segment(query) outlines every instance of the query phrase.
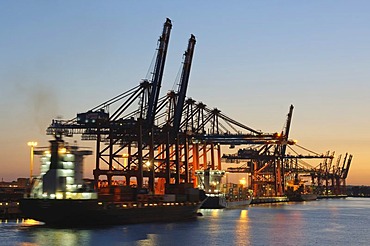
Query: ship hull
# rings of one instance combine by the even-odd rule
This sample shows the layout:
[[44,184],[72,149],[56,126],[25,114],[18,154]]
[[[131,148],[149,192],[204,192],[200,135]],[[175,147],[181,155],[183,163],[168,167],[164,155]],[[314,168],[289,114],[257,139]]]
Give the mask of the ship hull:
[[248,199],[246,200],[232,201],[228,201],[226,207],[227,208],[234,208],[245,207],[251,204],[252,199]]
[[218,209],[225,208],[226,206],[226,201],[224,197],[220,197],[208,196],[206,200],[204,202],[201,207],[203,209]]
[[226,197],[218,196],[209,196],[202,205],[201,208],[206,209],[214,209],[231,208],[235,208],[248,206],[251,203],[252,199],[244,199],[236,201],[229,201],[224,198]]
[[311,201],[316,200],[318,196],[315,194],[292,194],[288,195],[289,202],[290,201]]
[[278,196],[274,197],[254,197],[252,200],[251,204],[260,204],[271,203],[275,203],[288,202],[289,200],[287,196]]
[[140,203],[136,202],[114,203],[105,203],[95,200],[49,199],[23,199],[20,204],[21,209],[25,217],[46,223],[47,225],[58,226],[88,226],[111,225],[157,222],[168,222],[194,219],[197,215],[197,211],[202,203],[196,202],[168,203]]

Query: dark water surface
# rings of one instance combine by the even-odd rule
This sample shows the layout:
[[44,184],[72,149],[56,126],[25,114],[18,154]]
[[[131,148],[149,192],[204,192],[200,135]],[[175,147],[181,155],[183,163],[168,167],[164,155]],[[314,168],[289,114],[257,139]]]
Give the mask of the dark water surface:
[[84,228],[64,229],[50,228],[44,225],[32,225],[19,221],[1,221],[0,226],[0,245],[80,245],[200,245],[304,245],[370,245],[370,198],[347,198],[345,199],[335,199],[321,200],[299,203],[292,203],[257,205],[251,206],[246,209],[214,210],[201,210],[203,216],[192,221],[177,223],[163,223],[127,225],[104,228]]

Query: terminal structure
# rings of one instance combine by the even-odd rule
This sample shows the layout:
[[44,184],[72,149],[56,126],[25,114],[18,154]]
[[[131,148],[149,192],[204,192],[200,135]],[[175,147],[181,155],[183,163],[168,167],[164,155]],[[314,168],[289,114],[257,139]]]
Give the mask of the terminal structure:
[[[250,186],[255,197],[279,197],[285,195],[288,182],[299,177],[310,177],[312,183],[322,195],[342,194],[353,155],[346,154],[344,158],[334,161],[334,153],[318,154],[311,152],[307,154],[299,154],[293,148],[305,149],[289,138],[294,105],[289,108],[284,131],[268,133],[253,129],[245,124],[229,117],[217,108],[212,108],[187,96],[187,92],[196,40],[194,35],[190,36],[183,59],[181,76],[176,90],[169,90],[161,96],[162,81],[172,25],[171,20],[167,19],[163,27],[163,31],[158,41],[158,47],[152,77],[141,81],[137,86],[89,110],[77,114],[77,117],[67,120],[53,120],[47,131],[49,135],[69,137],[79,133],[83,140],[94,141],[96,145],[94,177],[96,187],[100,179],[105,179],[110,185],[117,176],[123,179],[126,185],[134,184],[140,188],[145,186],[156,195],[162,193],[166,184],[190,183],[197,187],[196,170],[223,170],[222,163],[242,163],[225,171],[247,173],[250,178]],[[234,154],[222,154],[223,148],[233,148],[237,146],[239,150]],[[304,159],[315,159],[319,162],[315,165],[305,165]]]

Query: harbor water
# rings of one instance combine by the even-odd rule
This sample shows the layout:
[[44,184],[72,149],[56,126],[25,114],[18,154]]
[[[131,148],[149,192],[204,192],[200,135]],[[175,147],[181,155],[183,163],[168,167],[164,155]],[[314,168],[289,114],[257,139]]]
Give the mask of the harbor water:
[[345,199],[326,199],[306,202],[254,205],[244,209],[199,210],[203,215],[192,221],[173,223],[137,224],[98,228],[51,228],[45,225],[35,224],[18,221],[0,221],[0,245],[19,245],[23,246],[36,245],[138,245],[269,245],[352,245],[368,245],[370,241],[369,227],[370,223],[370,198],[347,198]]

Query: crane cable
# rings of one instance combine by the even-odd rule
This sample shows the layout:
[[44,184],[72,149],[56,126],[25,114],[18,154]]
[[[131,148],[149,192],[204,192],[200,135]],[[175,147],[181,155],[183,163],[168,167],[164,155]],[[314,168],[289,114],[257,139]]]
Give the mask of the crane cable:
[[316,155],[318,156],[321,154],[319,154],[304,147],[297,144],[294,145],[296,146],[311,153]]

